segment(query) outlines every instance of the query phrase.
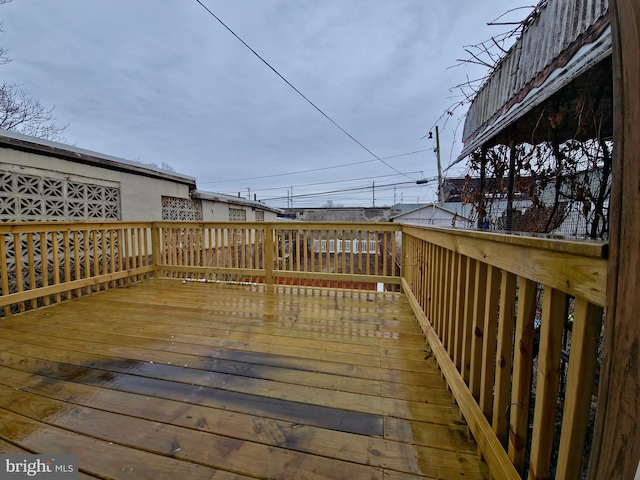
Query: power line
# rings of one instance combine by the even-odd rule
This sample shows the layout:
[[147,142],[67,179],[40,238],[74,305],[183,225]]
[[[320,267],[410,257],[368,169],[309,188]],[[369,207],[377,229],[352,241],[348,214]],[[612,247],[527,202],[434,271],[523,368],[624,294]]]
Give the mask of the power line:
[[315,109],[354,142],[376,159],[399,174],[411,179],[415,180],[399,171],[379,157],[368,148],[349,133],[315,104],[291,83],[260,55],[240,37],[206,6],[202,2],[201,0],[196,0],[205,10],[227,30],[259,59],[280,78],[300,96],[310,104]]
[[[278,197],[268,202],[272,205],[281,205],[286,203],[288,207],[290,200],[294,200],[297,206],[317,206],[326,200],[331,200],[335,202],[347,202],[351,205],[356,203],[369,204],[371,201],[371,191],[373,187],[370,185],[355,191],[343,191],[336,193],[317,192],[310,196],[289,195]],[[427,192],[418,185],[408,185],[400,188],[399,193],[401,197],[404,195],[404,201],[417,194],[411,192],[419,192],[414,202],[419,203],[427,200],[420,200],[420,197],[425,198],[433,193]],[[393,186],[385,186],[380,188],[376,183],[375,188],[376,203],[380,202],[388,204],[397,203],[394,196],[394,190]]]
[[[342,183],[365,180],[393,177],[397,177],[397,174],[390,174],[388,175],[384,175],[364,177],[350,179],[344,180],[336,180],[321,182],[305,184],[299,184],[287,186],[283,186],[264,188],[254,188],[250,190],[253,192],[262,192],[276,190],[280,190],[284,188],[294,187],[299,188],[313,186]],[[413,172],[405,172],[406,174],[415,173],[420,173],[420,171]]]
[[[325,195],[333,194],[337,193],[354,192],[365,190],[373,188],[371,185],[366,186],[344,189],[340,189],[328,191],[320,192],[316,192],[304,194],[298,194],[287,197],[289,198],[306,198]],[[375,186],[376,189],[382,189],[395,186],[402,185],[415,185],[414,181],[409,182],[400,182]],[[263,201],[282,200],[288,198],[280,196],[281,197],[275,197],[263,199],[261,200]]]
[[[368,160],[355,162],[344,164],[298,171],[252,177],[204,182],[197,182],[200,184],[209,184],[228,183],[241,181],[265,179],[286,176],[323,171],[332,169],[341,168],[378,161],[377,159]],[[390,156],[382,158],[385,160],[402,157],[430,151],[432,149],[424,149]]]

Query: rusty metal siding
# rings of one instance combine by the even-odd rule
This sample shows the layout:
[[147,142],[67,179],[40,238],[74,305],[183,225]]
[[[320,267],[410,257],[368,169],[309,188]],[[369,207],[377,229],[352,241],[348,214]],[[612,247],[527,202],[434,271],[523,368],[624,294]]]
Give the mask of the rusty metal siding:
[[467,143],[476,132],[496,115],[518,95],[522,97],[526,90],[531,88],[532,82],[583,34],[589,31],[591,27],[608,14],[608,0],[550,0],[541,3],[539,13],[526,28],[522,35],[496,67],[490,77],[481,88],[472,103],[467,114],[462,140]]

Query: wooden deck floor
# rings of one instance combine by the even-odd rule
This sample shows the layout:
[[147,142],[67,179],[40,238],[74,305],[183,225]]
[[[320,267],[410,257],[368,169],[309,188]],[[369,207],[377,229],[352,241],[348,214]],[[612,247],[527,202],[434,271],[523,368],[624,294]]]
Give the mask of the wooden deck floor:
[[306,289],[275,293],[256,287],[190,283],[173,280],[150,280],[0,320],[0,453],[78,454],[82,478],[207,479],[271,478],[276,479],[338,479],[487,478],[486,466],[477,459],[475,444],[467,440],[466,429],[455,406],[424,341],[406,299],[399,294]]

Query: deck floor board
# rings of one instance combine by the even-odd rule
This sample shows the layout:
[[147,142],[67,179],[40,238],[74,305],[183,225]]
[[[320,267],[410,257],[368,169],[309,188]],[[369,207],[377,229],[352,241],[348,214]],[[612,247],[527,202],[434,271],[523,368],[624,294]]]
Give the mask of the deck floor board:
[[0,320],[0,452],[78,453],[83,478],[226,478],[331,479],[487,478],[486,465],[478,459],[476,445],[467,439],[467,430],[447,390],[405,298],[401,294],[300,288],[280,288],[275,292],[260,287],[186,283],[176,280],[149,280]]

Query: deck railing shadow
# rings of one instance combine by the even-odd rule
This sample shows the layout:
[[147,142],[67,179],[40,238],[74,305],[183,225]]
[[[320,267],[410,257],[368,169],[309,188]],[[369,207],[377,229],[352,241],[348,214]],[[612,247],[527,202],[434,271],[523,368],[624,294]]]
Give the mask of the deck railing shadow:
[[152,277],[173,278],[192,281],[404,291],[472,435],[494,478],[548,478],[551,472],[557,478],[578,478],[588,461],[588,430],[597,396],[598,349],[605,299],[607,245],[444,229],[424,228],[385,223],[239,223],[130,222],[0,224],[0,305],[5,316]]

